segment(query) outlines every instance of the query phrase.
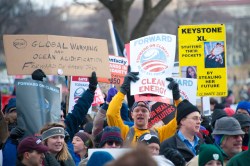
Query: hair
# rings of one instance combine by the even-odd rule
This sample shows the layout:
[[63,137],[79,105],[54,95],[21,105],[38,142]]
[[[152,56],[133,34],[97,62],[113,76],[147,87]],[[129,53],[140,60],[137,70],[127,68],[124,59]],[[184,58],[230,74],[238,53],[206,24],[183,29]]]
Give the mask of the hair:
[[194,79],[195,78],[197,78],[197,76],[195,68],[191,66],[188,66],[186,70],[186,77],[189,78],[194,78],[188,73],[188,69],[192,69],[195,73]]
[[148,150],[146,146],[141,144],[137,148],[123,155],[117,159],[107,164],[107,166],[128,166],[126,165],[133,166],[137,166],[139,162],[141,164],[139,165],[148,166],[157,166],[157,164],[155,160],[153,159]]
[[[57,153],[57,156],[56,154],[55,158],[60,161],[64,161],[70,158],[71,158],[71,156],[68,150],[67,144],[64,141],[63,146],[63,147],[61,151]],[[47,124],[41,129],[40,134],[41,134],[49,129],[53,128],[54,127],[60,127],[65,128],[65,126],[63,124],[59,123],[49,123]],[[44,139],[44,144],[47,146],[48,139],[46,139],[45,141]]]
[[[19,153],[17,154],[17,158],[20,162],[21,161],[24,159],[24,155],[25,151],[24,153]],[[30,150],[26,152],[32,153],[32,152],[36,150]]]

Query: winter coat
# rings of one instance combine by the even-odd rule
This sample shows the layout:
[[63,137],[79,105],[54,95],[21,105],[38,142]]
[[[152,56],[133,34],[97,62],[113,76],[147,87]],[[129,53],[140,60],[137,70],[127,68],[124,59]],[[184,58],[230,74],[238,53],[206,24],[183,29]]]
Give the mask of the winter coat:
[[74,106],[74,108],[72,111],[72,113],[68,113],[68,114],[65,119],[66,130],[69,134],[70,136],[70,140],[72,140],[74,136],[79,130],[79,124],[80,126],[83,122],[83,120],[87,113],[89,108],[90,108],[92,103],[94,99],[94,93],[88,89],[83,93],[82,97],[79,98],[77,102]]
[[44,166],[75,166],[75,164],[72,158],[70,158],[64,161],[58,161],[53,155],[49,153],[45,153]]
[[161,150],[160,155],[162,151],[163,152],[165,148],[171,148],[176,149],[182,154],[185,159],[186,162],[190,162],[189,161],[198,154],[199,150],[199,146],[201,145],[202,141],[203,140],[199,140],[198,145],[195,147],[196,151],[196,155],[190,150],[187,146],[180,138],[177,133],[176,131],[176,134],[170,138],[162,142],[160,148],[160,152]]
[[17,148],[18,142],[16,141],[14,141],[10,138],[8,138],[4,145],[2,153],[3,153],[3,166],[14,166],[16,165],[17,153]]

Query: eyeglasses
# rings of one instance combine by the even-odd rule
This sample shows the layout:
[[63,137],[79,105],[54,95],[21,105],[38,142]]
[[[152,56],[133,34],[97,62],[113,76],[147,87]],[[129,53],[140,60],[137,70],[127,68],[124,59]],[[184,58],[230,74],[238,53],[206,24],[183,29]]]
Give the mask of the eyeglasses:
[[121,143],[116,141],[107,141],[106,143],[108,144],[106,145],[113,146],[114,143],[115,145],[116,146],[121,146]]
[[200,117],[196,116],[189,118],[186,117],[186,119],[191,119],[195,121],[199,121],[202,122],[204,120]]

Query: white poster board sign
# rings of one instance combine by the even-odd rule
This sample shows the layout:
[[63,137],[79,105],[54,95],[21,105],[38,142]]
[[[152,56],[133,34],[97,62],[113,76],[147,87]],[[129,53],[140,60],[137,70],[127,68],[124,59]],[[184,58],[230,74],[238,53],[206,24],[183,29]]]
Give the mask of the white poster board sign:
[[172,96],[171,91],[166,86],[170,83],[166,79],[166,77],[171,77],[174,64],[176,45],[176,36],[167,34],[155,34],[140,38],[130,41],[130,54],[129,58],[130,58],[131,71],[135,72],[139,72],[139,80],[135,83],[131,82],[131,95],[140,94],[153,94],[168,97]]

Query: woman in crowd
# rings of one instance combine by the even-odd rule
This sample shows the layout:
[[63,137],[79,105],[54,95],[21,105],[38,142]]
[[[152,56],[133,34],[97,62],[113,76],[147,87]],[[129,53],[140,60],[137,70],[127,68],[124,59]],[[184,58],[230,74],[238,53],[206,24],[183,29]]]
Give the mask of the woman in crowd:
[[41,130],[42,140],[44,143],[49,149],[49,153],[47,153],[45,154],[44,165],[47,166],[52,166],[50,165],[57,166],[74,166],[75,164],[68,150],[67,145],[64,140],[65,136],[64,126],[62,124],[58,123],[52,123],[45,125]]

